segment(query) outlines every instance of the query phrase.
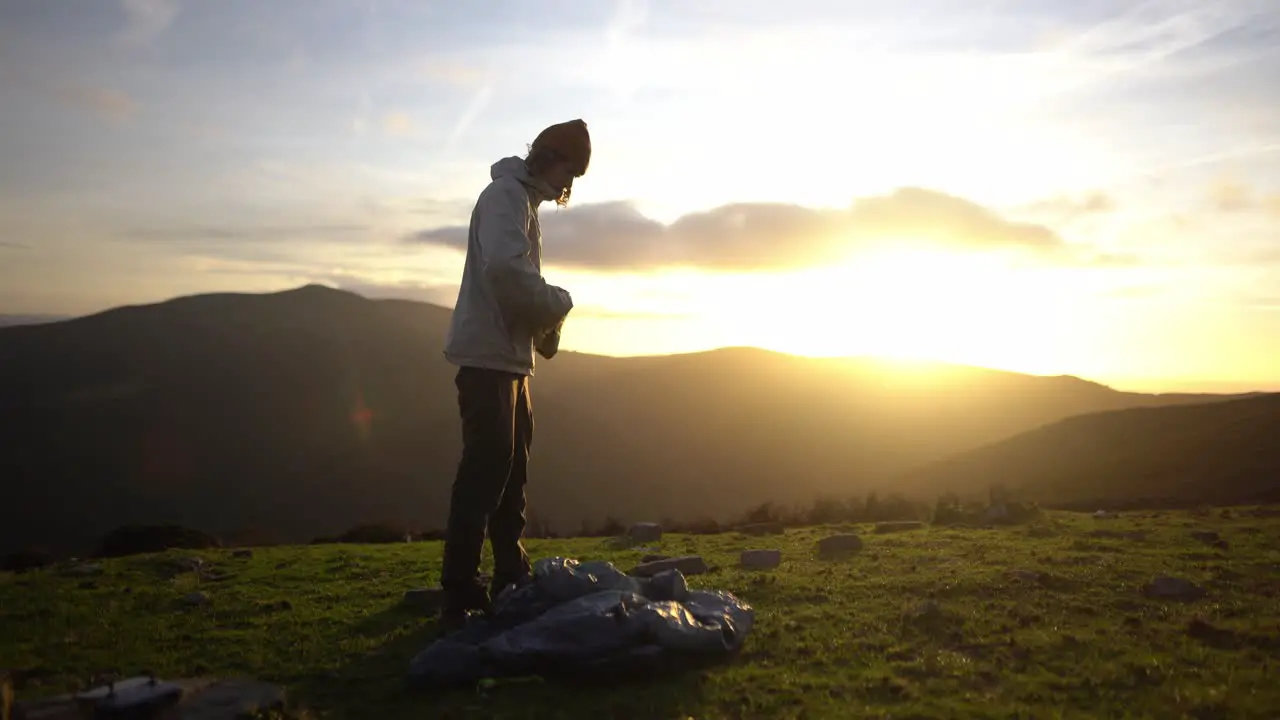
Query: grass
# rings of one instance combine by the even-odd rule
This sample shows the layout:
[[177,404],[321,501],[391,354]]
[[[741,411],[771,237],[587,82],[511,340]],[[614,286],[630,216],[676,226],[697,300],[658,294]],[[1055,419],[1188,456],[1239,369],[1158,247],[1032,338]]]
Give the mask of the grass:
[[[400,604],[406,588],[434,585],[441,564],[439,543],[255,548],[252,558],[235,558],[231,551],[177,552],[104,561],[96,578],[68,577],[57,568],[0,577],[0,666],[20,671],[20,699],[78,689],[95,673],[154,671],[162,677],[247,675],[284,684],[295,699],[320,717],[413,718],[749,718],[891,717],[896,718],[1273,718],[1280,715],[1280,519],[1237,507],[1226,511],[1134,513],[1110,520],[1053,512],[1040,525],[994,529],[938,528],[874,535],[869,526],[806,528],[771,537],[670,535],[654,545],[667,554],[701,553],[715,570],[689,579],[692,586],[730,590],[755,606],[755,630],[734,662],[673,678],[607,687],[566,687],[534,679],[487,682],[472,690],[437,695],[413,691],[404,680],[409,660],[435,636],[434,621]],[[602,539],[530,540],[530,554],[612,560],[625,570],[647,550],[617,549]],[[1190,603],[1146,598],[1139,588],[1158,574],[1185,577],[1205,587],[1206,597]],[[862,533],[865,549],[842,561],[817,560],[813,543],[833,531]],[[755,547],[780,547],[785,561],[772,572],[738,570],[737,553]],[[171,576],[175,559],[199,555],[222,579],[211,581],[188,571]],[[181,597],[199,589],[212,601],[204,607],[184,607]],[[1190,533],[1217,531],[1230,548],[1213,547]]]

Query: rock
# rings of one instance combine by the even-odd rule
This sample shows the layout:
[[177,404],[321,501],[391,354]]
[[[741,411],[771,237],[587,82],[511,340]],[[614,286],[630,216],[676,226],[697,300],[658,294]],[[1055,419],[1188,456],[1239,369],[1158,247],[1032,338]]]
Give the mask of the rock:
[[669,570],[678,570],[685,576],[707,573],[710,569],[701,556],[692,555],[648,562],[639,565],[629,574],[640,577],[651,577],[661,572]]
[[248,559],[253,557],[253,551],[250,549],[237,549],[232,552],[232,558]]
[[197,591],[188,594],[182,597],[182,603],[186,605],[195,607],[209,605],[211,601],[208,595],[202,592]]
[[1039,572],[1027,570],[1013,570],[1008,574],[1012,577],[1025,582],[1036,582],[1040,580],[1041,575]]
[[778,567],[781,561],[781,551],[777,549],[757,549],[753,550],[746,550],[741,553],[740,560],[740,565],[745,568],[756,569],[772,569]]
[[283,687],[251,679],[228,679],[213,683],[189,695],[180,705],[182,720],[230,720],[234,718],[253,717],[273,711],[283,711],[286,703],[286,693]]
[[754,536],[775,535],[784,534],[785,531],[781,523],[773,522],[763,522],[744,525],[737,528],[737,531],[750,536]]
[[432,612],[439,608],[443,600],[443,588],[416,588],[405,591],[403,598],[403,604],[410,607],[428,612]]
[[922,521],[890,521],[877,523],[874,530],[875,534],[882,534],[923,529],[927,526]]
[[838,534],[824,538],[818,542],[818,553],[820,558],[829,559],[860,551],[864,544],[859,536],[852,534]]
[[1142,591],[1145,596],[1151,598],[1184,601],[1193,601],[1202,598],[1206,593],[1205,589],[1186,579],[1166,576],[1156,577],[1150,584],[1143,586]]
[[172,681],[141,677],[117,680],[111,688],[102,686],[83,693],[63,695],[20,703],[15,706],[14,720],[81,720],[94,715],[94,708],[110,690],[115,690],[116,703],[124,703],[116,708],[100,707],[100,711],[114,710],[110,717],[162,717],[174,720],[235,720],[286,711],[286,693],[282,687],[246,678],[227,679],[197,678]]
[[659,554],[646,554],[641,559],[641,563],[648,563],[670,559],[670,556]]
[[627,536],[631,541],[641,543],[656,542],[661,539],[663,532],[661,525],[650,522],[634,523],[628,530]]
[[66,569],[63,574],[70,577],[92,577],[100,575],[104,572],[101,565],[85,563],[72,566]]

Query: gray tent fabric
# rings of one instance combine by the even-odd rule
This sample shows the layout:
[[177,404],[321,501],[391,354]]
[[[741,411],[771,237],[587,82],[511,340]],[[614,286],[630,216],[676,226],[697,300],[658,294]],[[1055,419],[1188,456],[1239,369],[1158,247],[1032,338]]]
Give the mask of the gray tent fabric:
[[687,660],[700,663],[724,660],[739,650],[750,633],[754,617],[753,607],[725,591],[690,590],[679,570],[670,570],[645,579],[628,576],[606,561],[582,563],[570,558],[554,557],[535,561],[531,583],[509,588],[495,599],[492,617],[473,620],[464,628],[435,641],[411,660],[410,680],[425,686],[447,686],[477,682],[485,678],[537,675],[547,677],[634,674]]

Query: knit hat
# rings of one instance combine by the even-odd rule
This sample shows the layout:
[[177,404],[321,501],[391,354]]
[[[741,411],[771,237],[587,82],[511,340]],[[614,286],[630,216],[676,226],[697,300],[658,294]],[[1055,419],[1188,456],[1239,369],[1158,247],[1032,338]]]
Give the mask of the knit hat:
[[591,143],[587,126],[583,120],[577,119],[552,125],[544,129],[532,143],[531,152],[535,152],[541,149],[551,150],[573,163],[577,171],[576,175],[580,176],[586,173],[591,154]]

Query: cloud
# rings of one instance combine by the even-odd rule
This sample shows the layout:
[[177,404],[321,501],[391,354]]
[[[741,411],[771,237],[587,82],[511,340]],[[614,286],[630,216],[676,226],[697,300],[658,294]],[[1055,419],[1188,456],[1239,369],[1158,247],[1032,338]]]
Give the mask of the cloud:
[[117,36],[117,41],[123,44],[136,46],[146,44],[163,34],[171,25],[179,10],[176,0],[121,0],[122,7],[127,17],[126,25]]
[[1238,212],[1250,210],[1256,206],[1252,191],[1248,186],[1230,181],[1217,184],[1211,190],[1210,196],[1212,207],[1221,212]]
[[484,85],[490,78],[490,73],[479,67],[469,64],[457,59],[441,56],[434,56],[427,59],[421,66],[423,76],[428,80],[457,88],[474,90]]
[[410,134],[414,128],[414,124],[411,118],[405,112],[390,112],[385,115],[382,120],[382,127],[385,133],[392,135],[401,136]]
[[[907,187],[882,196],[860,198],[844,209],[818,209],[782,203],[739,203],[688,214],[667,225],[646,217],[627,202],[610,202],[541,213],[544,238],[557,265],[609,270],[689,266],[726,270],[793,269],[840,260],[862,248],[880,243],[909,242],[956,248],[1019,252],[1067,263],[1092,263],[1095,257],[1114,264],[1120,256],[1090,256],[1069,245],[1047,226],[1009,220],[969,200],[929,189]],[[462,226],[445,226],[416,232],[408,240],[465,249],[468,229]]]
[[107,122],[119,123],[131,120],[138,112],[138,105],[131,96],[121,90],[91,83],[54,71],[43,69],[36,71],[30,67],[19,65],[2,65],[0,69],[0,74],[13,83],[13,87],[27,90],[38,96],[56,101],[73,108],[87,112]]
[[1109,195],[1100,191],[1094,191],[1079,197],[1061,196],[1044,200],[1031,204],[1027,208],[1031,213],[1053,215],[1063,220],[1072,220],[1089,215],[1109,213],[1115,211],[1118,207],[1116,201]]

